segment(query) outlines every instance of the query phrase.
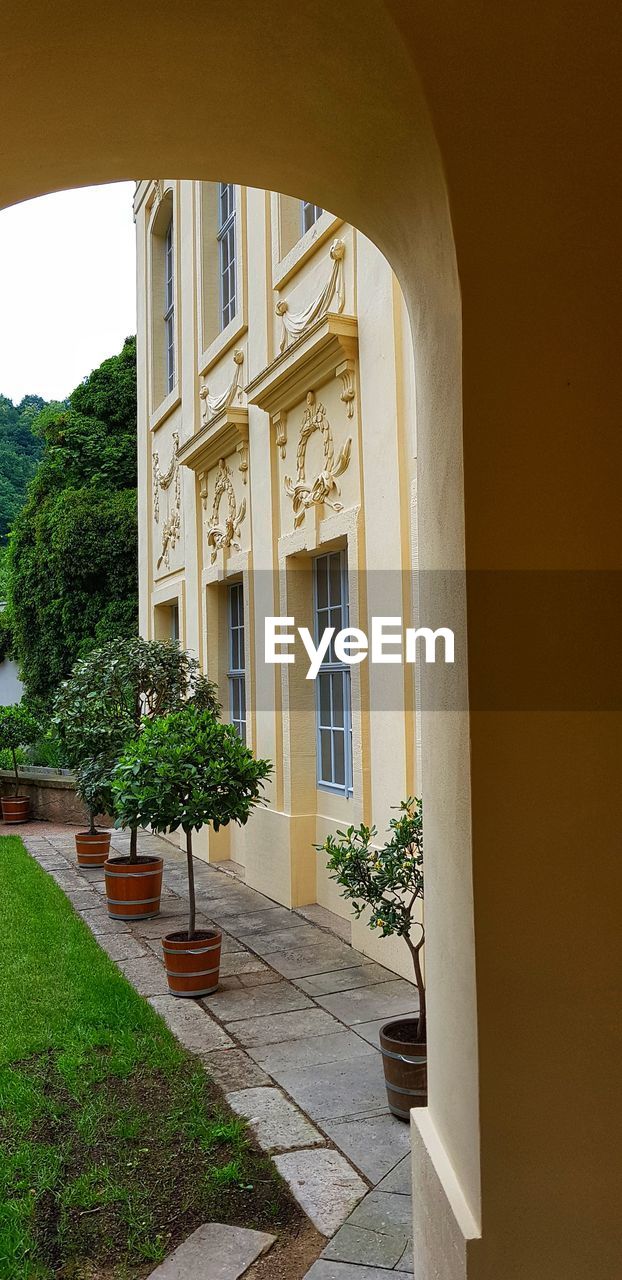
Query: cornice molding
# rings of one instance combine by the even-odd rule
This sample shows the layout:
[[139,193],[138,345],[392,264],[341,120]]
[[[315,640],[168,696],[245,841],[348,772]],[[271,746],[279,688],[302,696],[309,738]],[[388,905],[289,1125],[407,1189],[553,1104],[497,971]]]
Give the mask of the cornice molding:
[[248,448],[249,430],[247,409],[227,405],[218,416],[212,419],[183,445],[179,452],[179,462],[200,476],[207,473],[220,461],[235,451],[238,453],[238,468],[247,484],[248,466]]

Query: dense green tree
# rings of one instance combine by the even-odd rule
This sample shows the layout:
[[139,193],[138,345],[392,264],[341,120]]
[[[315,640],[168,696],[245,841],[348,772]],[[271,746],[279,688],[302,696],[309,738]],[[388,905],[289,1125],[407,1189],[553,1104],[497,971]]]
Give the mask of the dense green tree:
[[8,596],[14,648],[29,699],[46,704],[75,661],[109,640],[135,634],[137,623],[136,405],[135,339],[129,338],[119,355],[107,360],[72,393],[66,405],[45,406],[36,419],[34,429],[43,441],[43,453],[28,489],[26,501],[14,524],[9,547]]
[[27,486],[34,474],[42,449],[42,440],[33,430],[33,423],[40,412],[45,406],[45,401],[40,396],[28,395],[17,405],[5,396],[0,394],[0,545],[5,542],[8,531],[24,503]]

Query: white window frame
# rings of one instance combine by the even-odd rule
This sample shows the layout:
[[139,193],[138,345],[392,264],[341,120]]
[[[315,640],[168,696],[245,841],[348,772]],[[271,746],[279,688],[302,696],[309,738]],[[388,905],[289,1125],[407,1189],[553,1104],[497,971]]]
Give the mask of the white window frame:
[[301,235],[305,235],[318,220],[324,211],[323,208],[309,201],[301,200],[300,203],[301,229]]
[[237,310],[237,258],[236,195],[235,185],[231,183],[218,183],[218,231],[217,235],[219,258],[219,278],[220,300],[219,305],[220,331],[225,330],[235,317]]
[[229,717],[241,739],[245,744],[247,723],[246,708],[245,634],[244,596],[243,583],[239,581],[229,585],[227,591],[228,666],[227,675],[229,694]]
[[165,353],[166,388],[167,395],[171,393],[175,385],[175,274],[173,217],[171,216],[164,239],[164,331]]
[[[316,678],[316,760],[318,788],[349,797],[353,795],[351,677],[349,666],[336,660],[332,644],[326,654]],[[349,626],[348,577],[346,551],[322,553],[313,559],[313,609],[315,642],[316,646],[326,626],[334,626],[336,632]],[[339,557],[340,600],[333,602],[330,592],[330,569],[332,557]],[[318,596],[318,570],[321,562],[325,562],[327,578],[327,606],[320,608]],[[343,739],[344,782],[335,781],[336,767],[336,743],[340,735]],[[343,725],[335,724],[333,691],[337,680],[340,684],[343,712]],[[323,777],[322,737],[329,734],[331,764],[329,777]],[[328,722],[323,724],[322,696],[323,678],[328,681],[330,710]]]

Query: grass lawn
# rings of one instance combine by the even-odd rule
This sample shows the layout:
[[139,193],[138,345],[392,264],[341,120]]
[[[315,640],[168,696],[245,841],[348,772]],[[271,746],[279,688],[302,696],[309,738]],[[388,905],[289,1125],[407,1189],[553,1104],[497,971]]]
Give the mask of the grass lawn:
[[159,1017],[133,989],[99,946],[54,881],[29,857],[18,837],[0,839],[0,1280],[127,1280],[144,1275],[202,1221],[212,1220],[289,1233],[303,1217],[270,1163],[250,1142],[243,1123],[230,1112],[196,1060],[179,1046]]

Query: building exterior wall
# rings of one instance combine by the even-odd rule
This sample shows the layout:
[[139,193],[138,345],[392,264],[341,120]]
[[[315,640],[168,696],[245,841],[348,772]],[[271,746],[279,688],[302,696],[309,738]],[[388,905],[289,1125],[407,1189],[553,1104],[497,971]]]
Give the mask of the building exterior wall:
[[[247,742],[275,765],[266,803],[246,826],[202,834],[197,851],[212,862],[230,858],[244,866],[247,883],[289,906],[317,903],[348,919],[351,915],[314,846],[340,827],[363,821],[383,832],[398,801],[420,791],[415,720],[415,681],[412,665],[351,666],[352,787],[332,790],[317,784],[318,741],[315,682],[304,679],[308,663],[299,644],[295,664],[269,666],[264,659],[264,617],[288,616],[313,629],[313,558],[338,551],[347,574],[349,624],[370,632],[372,615],[397,615],[412,623],[416,460],[413,356],[407,314],[397,281],[379,250],[356,230],[324,210],[304,232],[301,201],[251,188],[233,188],[236,285],[234,316],[223,314],[218,233],[221,184],[165,180],[139,182],[135,199],[138,252],[139,489],[141,633],[152,638],[178,637],[218,684],[225,718],[229,718],[229,586],[242,583]],[[353,921],[353,944],[411,978],[410,956],[401,942],[374,937],[363,922]],[[166,241],[173,249],[172,285],[169,259],[164,258]],[[176,359],[165,368],[172,333]]]
[[0,706],[6,706],[15,704],[21,701],[23,690],[23,686],[19,678],[18,667],[14,661],[8,659],[0,664]]

